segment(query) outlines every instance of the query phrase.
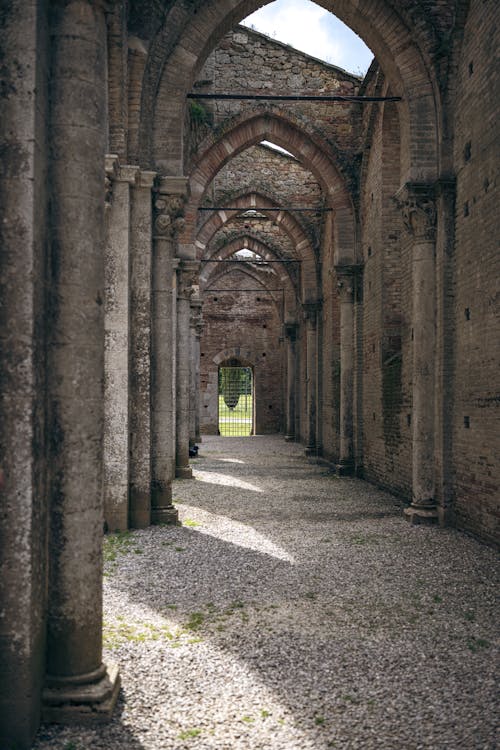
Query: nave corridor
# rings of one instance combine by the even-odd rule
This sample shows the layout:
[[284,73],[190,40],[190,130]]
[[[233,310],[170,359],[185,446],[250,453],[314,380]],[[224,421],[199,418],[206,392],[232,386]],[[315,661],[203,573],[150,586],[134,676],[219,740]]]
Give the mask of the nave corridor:
[[404,520],[399,500],[358,479],[339,477],[304,456],[303,447],[277,436],[230,438],[205,436],[193,465],[194,479],[174,482],[174,500],[182,526],[156,526],[105,537],[104,618],[105,661],[120,664],[122,688],[117,711],[109,725],[93,728],[42,726],[33,749],[40,750],[324,750],[328,748],[493,750],[495,743],[495,635],[499,618],[494,599],[498,584],[494,550],[454,529],[411,525]]

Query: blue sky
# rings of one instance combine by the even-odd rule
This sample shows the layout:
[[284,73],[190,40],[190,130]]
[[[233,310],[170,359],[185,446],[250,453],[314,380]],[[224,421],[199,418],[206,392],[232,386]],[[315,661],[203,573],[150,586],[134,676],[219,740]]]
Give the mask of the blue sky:
[[257,30],[262,32],[309,54],[338,66],[350,72],[362,75],[366,72],[373,58],[372,53],[360,38],[332,14],[309,0],[276,0],[247,17],[243,22],[246,25],[253,25]]

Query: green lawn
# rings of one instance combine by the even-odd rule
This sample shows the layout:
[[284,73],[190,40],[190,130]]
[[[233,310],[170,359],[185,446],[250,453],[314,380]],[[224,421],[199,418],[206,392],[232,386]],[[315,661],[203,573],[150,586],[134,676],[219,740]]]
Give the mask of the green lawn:
[[253,421],[252,414],[252,395],[242,395],[239,399],[238,403],[233,410],[229,409],[224,400],[223,396],[219,396],[219,430],[221,435],[226,436],[249,436],[252,432],[252,425]]

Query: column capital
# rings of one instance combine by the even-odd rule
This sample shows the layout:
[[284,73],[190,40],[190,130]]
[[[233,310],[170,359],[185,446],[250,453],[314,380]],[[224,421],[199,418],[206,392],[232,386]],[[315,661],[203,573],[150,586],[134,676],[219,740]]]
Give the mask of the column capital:
[[115,180],[119,170],[119,157],[115,154],[105,154],[105,203],[106,207],[110,207],[112,200],[112,193],[113,181]]
[[302,303],[303,315],[304,320],[310,324],[315,325],[316,323],[318,313],[322,310],[323,299],[319,299],[317,300],[304,302]]
[[298,325],[297,322],[292,321],[288,321],[284,323],[284,331],[285,337],[291,341],[295,341],[296,339]]
[[140,170],[138,180],[136,184],[137,187],[140,187],[152,189],[154,186],[157,175],[156,171],[144,170]]
[[184,212],[185,196],[181,194],[166,194],[157,192],[154,202],[154,232],[155,236],[170,238],[175,238],[179,233],[183,231],[185,223],[184,216]]
[[120,165],[117,176],[115,177],[116,181],[123,182],[127,182],[132,185],[136,185],[140,178],[140,167],[133,165]]
[[176,270],[177,276],[177,299],[184,299],[189,301],[192,305],[199,299],[199,276],[200,264],[198,261],[186,260],[180,260]]
[[436,191],[434,184],[422,183],[406,183],[399,189],[394,198],[403,215],[403,219],[407,232],[418,241],[434,241],[435,237],[437,216],[435,195]]
[[195,298],[191,300],[190,328],[192,328],[196,336],[200,336],[202,332],[203,327],[202,310],[202,304],[201,299]]
[[125,182],[134,185],[138,184],[141,172],[140,167],[133,165],[120,165],[119,158],[116,154],[105,154],[105,202],[108,207],[112,203],[113,184],[117,182]]
[[338,296],[341,303],[352,303],[354,300],[354,290],[355,276],[351,273],[341,273],[337,272],[337,286]]

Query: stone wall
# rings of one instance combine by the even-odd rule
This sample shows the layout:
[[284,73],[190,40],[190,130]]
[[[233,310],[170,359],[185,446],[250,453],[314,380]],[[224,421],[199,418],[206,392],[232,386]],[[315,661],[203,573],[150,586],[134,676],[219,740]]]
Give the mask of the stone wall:
[[459,61],[455,110],[455,136],[454,157],[456,180],[456,228],[454,258],[454,282],[452,295],[453,323],[449,345],[453,347],[453,371],[454,383],[452,432],[448,436],[452,446],[452,484],[454,516],[459,526],[470,529],[487,539],[498,538],[499,499],[498,434],[498,377],[500,329],[498,314],[498,280],[500,276],[500,257],[498,244],[499,160],[500,155],[498,134],[499,98],[493,92],[498,89],[498,70],[493,61],[499,47],[498,4],[493,0],[472,2]]

